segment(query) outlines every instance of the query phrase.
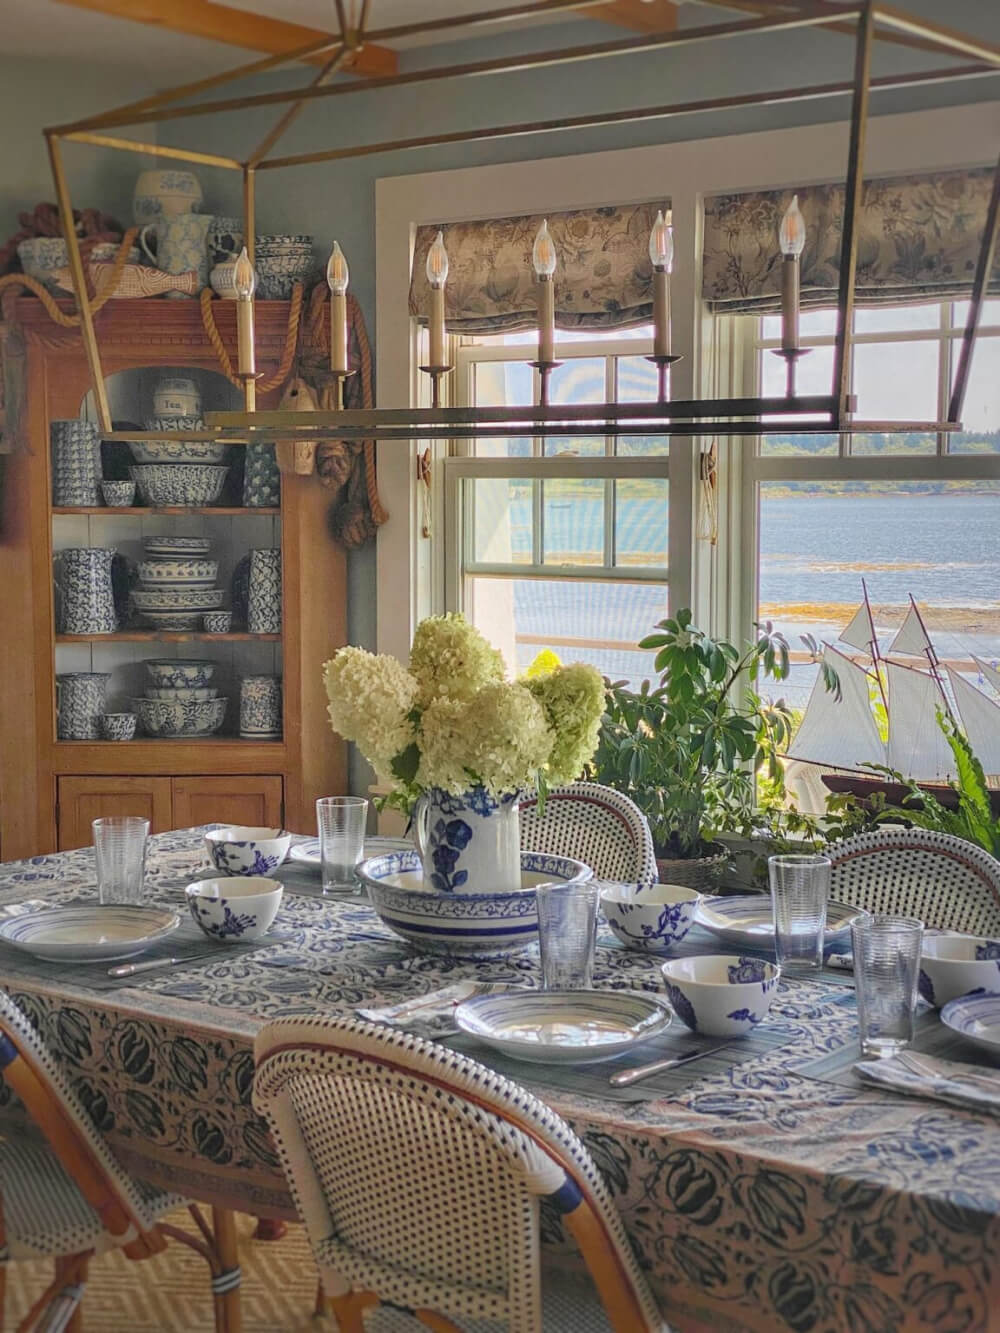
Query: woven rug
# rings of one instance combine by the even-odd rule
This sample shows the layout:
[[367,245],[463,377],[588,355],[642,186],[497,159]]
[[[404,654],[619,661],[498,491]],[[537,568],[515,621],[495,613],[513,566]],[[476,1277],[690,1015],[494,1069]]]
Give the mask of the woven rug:
[[[212,1333],[214,1322],[207,1264],[187,1247],[172,1240],[164,1252],[146,1261],[130,1261],[116,1251],[92,1259],[83,1307],[84,1333]],[[312,1318],[316,1291],[317,1273],[303,1228],[292,1224],[279,1241],[260,1242],[253,1239],[256,1218],[238,1216],[244,1333],[323,1333],[336,1327],[332,1318]],[[7,1274],[6,1328],[13,1328],[51,1278],[51,1263],[40,1261],[9,1264]],[[183,1209],[168,1216],[169,1221],[186,1230],[194,1230],[189,1214]]]

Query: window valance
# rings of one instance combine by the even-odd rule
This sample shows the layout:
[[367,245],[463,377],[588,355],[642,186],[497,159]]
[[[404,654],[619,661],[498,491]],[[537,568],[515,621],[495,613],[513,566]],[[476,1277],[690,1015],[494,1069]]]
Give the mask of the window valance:
[[[621,328],[648,322],[652,319],[651,266],[648,253],[649,236],[658,209],[665,205],[661,202],[597,208],[545,215],[560,261],[555,276],[555,323],[560,328],[593,329]],[[537,302],[531,257],[534,238],[544,216],[540,215],[448,224],[441,226],[449,258],[449,275],[445,291],[447,328],[454,333],[483,334],[513,331],[535,327]],[[411,314],[425,319],[431,304],[425,269],[427,254],[439,227],[422,225],[417,231],[409,297]]]
[[[857,303],[867,305],[969,297],[994,178],[992,167],[865,181],[858,239]],[[765,314],[780,311],[780,255],[777,242],[779,221],[793,194],[792,190],[709,197],[705,202],[703,297],[713,312]],[[807,227],[807,240],[801,263],[801,300],[804,308],[836,305],[844,198],[843,183],[802,188],[796,192]],[[989,291],[1000,292],[1000,267],[994,269]]]

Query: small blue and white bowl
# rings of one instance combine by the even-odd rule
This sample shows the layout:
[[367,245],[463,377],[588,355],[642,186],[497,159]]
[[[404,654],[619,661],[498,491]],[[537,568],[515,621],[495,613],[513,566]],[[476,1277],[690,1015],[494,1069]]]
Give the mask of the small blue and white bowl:
[[538,939],[538,922],[535,890],[538,884],[550,882],[583,883],[593,878],[591,868],[574,859],[541,853],[521,852],[522,888],[508,892],[462,893],[443,892],[424,886],[422,861],[416,850],[385,854],[359,863],[357,874],[366,888],[372,906],[385,925],[420,952],[464,958],[492,958],[523,949]]
[[920,997],[938,1009],[957,997],[974,993],[1000,994],[1000,940],[956,934],[925,935],[922,943],[918,989]]
[[263,876],[278,868],[284,861],[291,845],[291,834],[273,828],[233,826],[209,831],[203,840],[215,870],[234,876]]
[[706,955],[672,960],[661,965],[667,995],[677,1015],[691,1030],[703,1035],[722,1037],[740,1037],[749,1035],[766,1017],[778,984],[781,969],[778,965],[758,958],[735,955]]
[[208,685],[216,669],[216,662],[209,660],[185,659],[165,659],[161,660],[148,660],[143,663],[153,686],[160,688],[187,687],[204,687]]
[[626,948],[647,952],[664,953],[686,936],[693,922],[695,909],[702,896],[695,890],[682,886],[655,883],[651,885],[610,884],[602,890],[600,901],[602,910],[612,933]]
[[185,892],[191,917],[206,935],[224,942],[234,942],[258,939],[265,935],[276,917],[283,895],[283,885],[272,879],[257,876],[238,879],[210,879],[188,885]]

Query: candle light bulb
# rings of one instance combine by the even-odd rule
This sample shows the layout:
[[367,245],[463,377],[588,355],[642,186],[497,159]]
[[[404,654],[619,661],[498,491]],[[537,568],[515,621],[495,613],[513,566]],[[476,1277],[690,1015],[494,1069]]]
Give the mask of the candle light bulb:
[[649,239],[649,256],[654,269],[670,271],[673,258],[673,246],[672,227],[664,218],[662,209],[657,214]]
[[539,278],[550,278],[555,272],[557,265],[557,259],[556,250],[547,226],[547,220],[543,220],[534,240],[532,260],[535,271]]
[[800,256],[804,249],[806,238],[806,227],[804,218],[799,208],[797,195],[794,195],[782,218],[779,230],[779,243],[782,254],[786,256]]
[[327,267],[326,274],[328,284],[332,293],[336,295],[344,295],[347,291],[349,280],[349,268],[345,257],[338,242],[335,240]]
[[256,276],[248,255],[246,247],[244,247],[236,261],[233,272],[233,286],[239,299],[246,301],[251,300],[256,284]]
[[426,276],[432,288],[444,288],[449,272],[449,260],[443,240],[443,232],[439,230],[433,243],[429,249],[426,262]]

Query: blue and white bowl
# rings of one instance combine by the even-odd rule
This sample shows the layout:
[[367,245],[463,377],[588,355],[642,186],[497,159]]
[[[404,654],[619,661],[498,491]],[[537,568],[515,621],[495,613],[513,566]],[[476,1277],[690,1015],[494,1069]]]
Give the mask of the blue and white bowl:
[[604,915],[613,934],[627,948],[647,952],[664,953],[686,936],[693,922],[695,909],[701,897],[697,891],[686,887],[656,883],[648,886],[640,885],[610,884],[602,890],[600,901]]
[[174,687],[149,687],[146,691],[146,698],[153,700],[192,702],[205,702],[219,697],[219,690],[215,687],[192,687],[176,686]]
[[139,718],[144,731],[151,736],[170,738],[186,736],[193,737],[212,735],[220,729],[224,721],[228,700],[224,697],[201,702],[139,698],[133,698],[130,703]]
[[283,895],[283,886],[275,880],[259,876],[240,879],[210,879],[188,885],[185,892],[191,917],[206,935],[224,942],[235,942],[258,939],[265,935],[276,917]]
[[160,688],[185,687],[200,687],[207,686],[215,672],[217,663],[209,660],[175,659],[149,660],[143,662],[152,685]]
[[143,502],[151,507],[188,506],[198,507],[210,505],[218,499],[229,471],[229,466],[160,463],[147,465],[135,465],[130,468],[131,477],[136,481]]
[[1000,940],[956,934],[925,935],[922,944],[918,988],[920,996],[928,1003],[938,1008],[961,996],[974,993],[1000,994]]
[[749,1035],[766,1017],[778,984],[781,969],[778,965],[758,958],[735,955],[706,955],[672,960],[661,965],[667,995],[677,1015],[691,1030],[704,1035],[723,1037],[740,1037]]
[[169,416],[155,415],[144,419],[144,430],[151,432],[192,432],[205,430],[205,421],[201,415]]
[[144,538],[142,543],[147,557],[164,557],[168,558],[187,557],[206,557],[211,549],[211,540],[207,538],[169,535],[158,535]]
[[163,463],[177,463],[222,464],[227,457],[229,446],[223,442],[204,440],[162,440],[158,441],[132,441],[129,446],[136,463],[142,465],[153,465]]
[[583,883],[593,878],[591,868],[569,857],[527,852],[521,852],[522,889],[498,893],[450,893],[424,887],[422,862],[417,851],[394,852],[361,862],[356,870],[367,891],[372,906],[385,925],[420,952],[466,958],[493,958],[524,948],[537,940],[538,924],[535,888],[543,882]]
[[165,586],[214,585],[218,574],[219,561],[197,557],[178,557],[174,558],[155,558],[142,560],[137,564],[140,583],[145,586],[156,588]]
[[220,608],[224,595],[224,589],[197,585],[191,586],[171,586],[137,589],[132,592],[132,599],[137,610],[141,612],[150,611],[194,611],[201,612]]
[[204,838],[206,849],[214,867],[221,872],[237,876],[256,876],[265,875],[276,869],[284,862],[291,844],[291,834],[279,829],[270,828],[233,826],[209,831]]

